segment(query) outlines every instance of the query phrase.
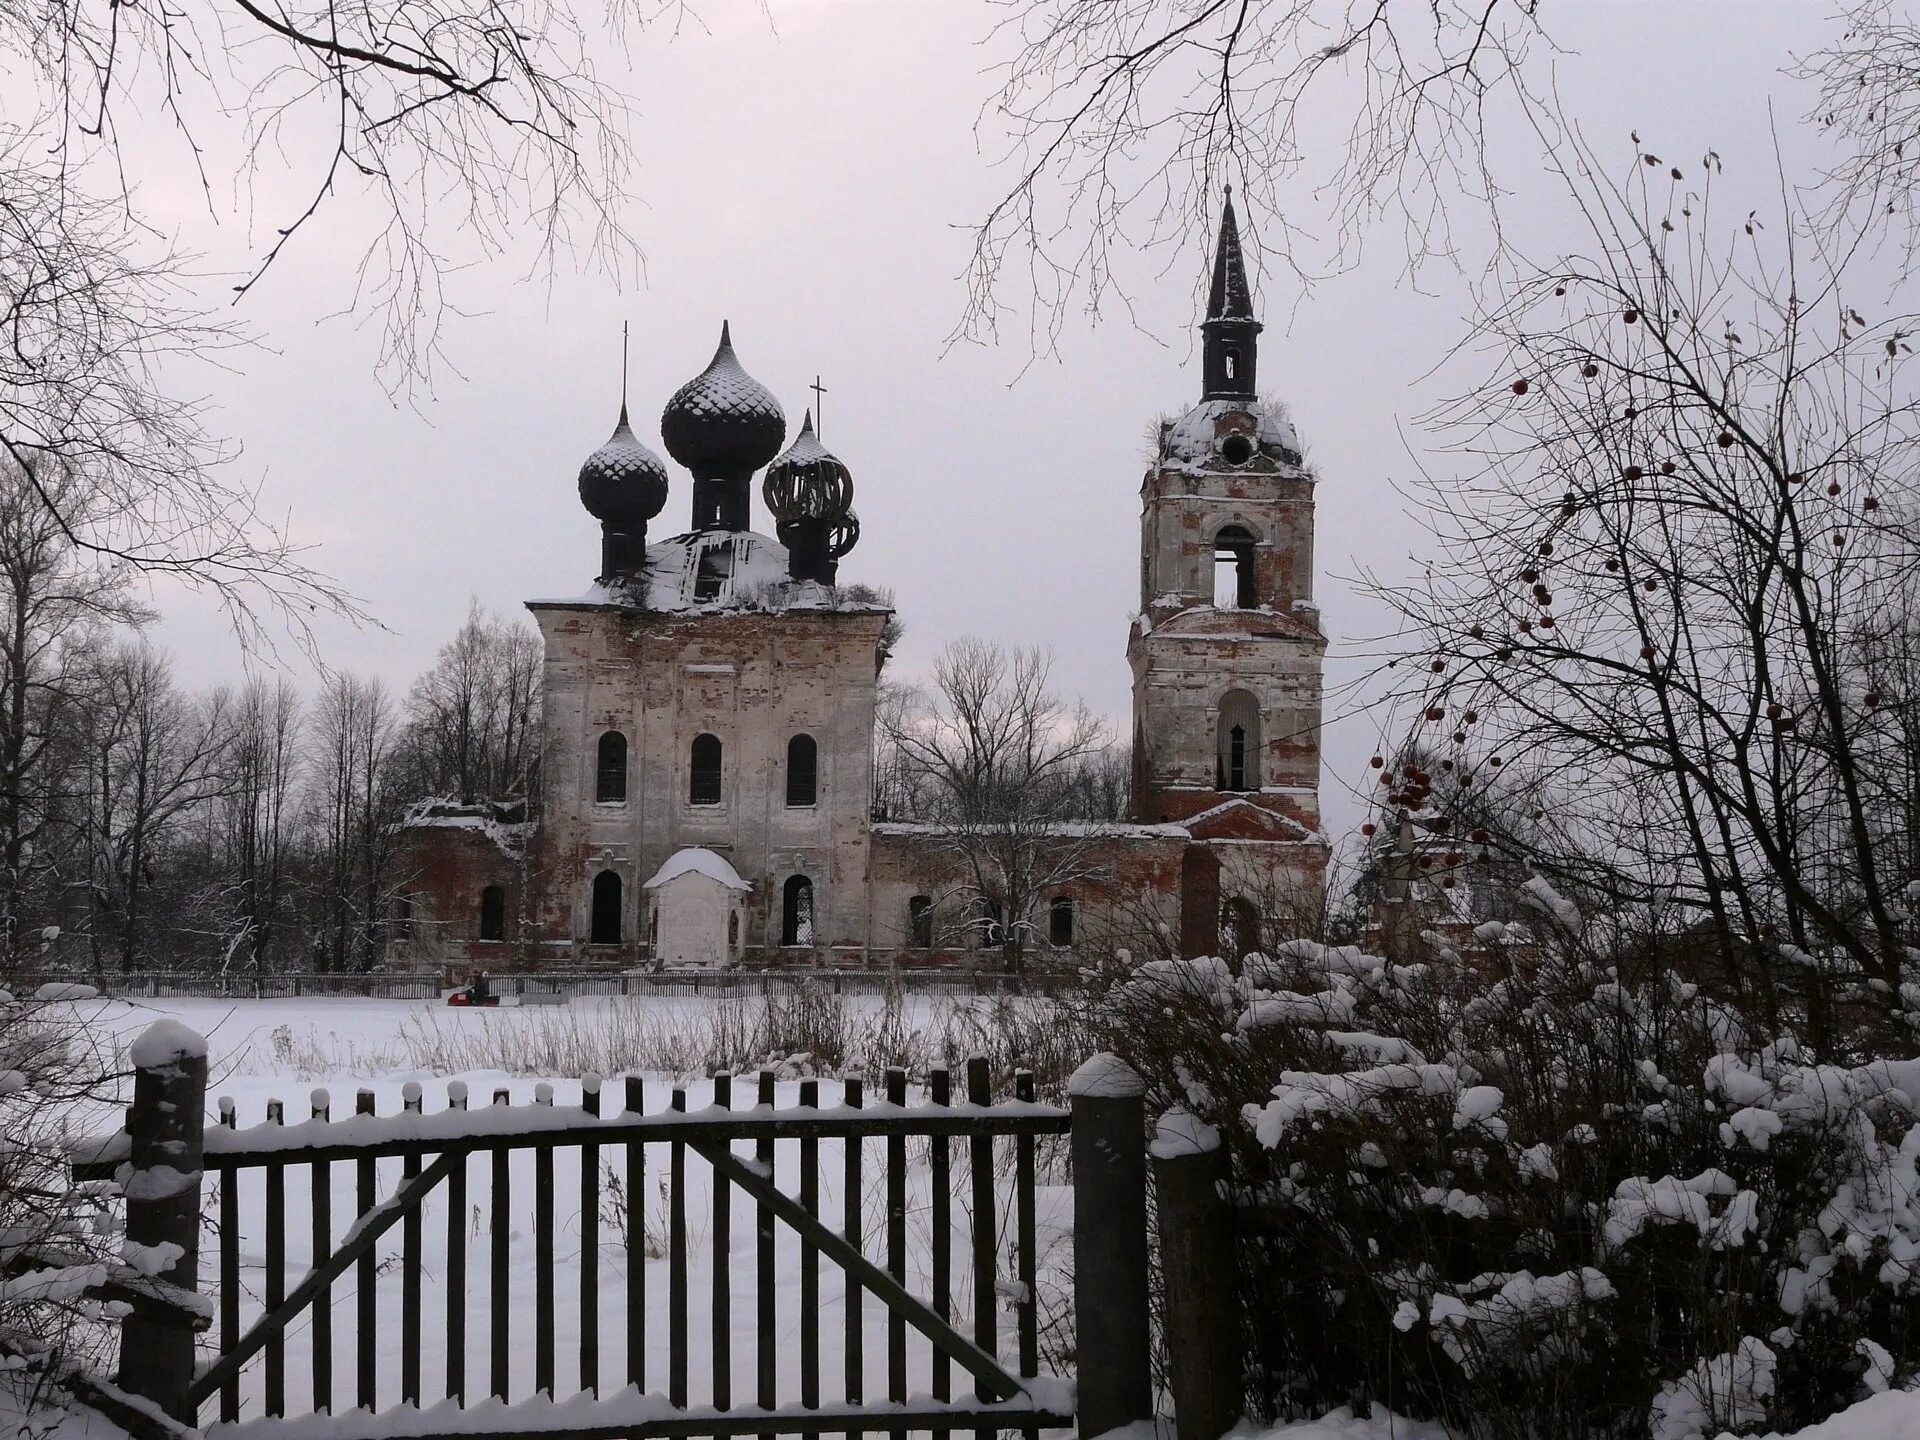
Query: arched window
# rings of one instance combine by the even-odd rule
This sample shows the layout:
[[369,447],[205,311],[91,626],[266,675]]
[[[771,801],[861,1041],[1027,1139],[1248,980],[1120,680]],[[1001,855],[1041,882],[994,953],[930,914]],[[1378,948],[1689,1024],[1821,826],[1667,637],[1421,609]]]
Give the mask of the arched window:
[[596,875],[592,887],[589,942],[595,944],[620,944],[622,937],[622,884],[619,874],[608,869]]
[[1242,897],[1233,897],[1224,901],[1221,908],[1219,931],[1219,947],[1223,957],[1236,962],[1260,947],[1259,920],[1258,913],[1250,902]]
[[1218,608],[1254,608],[1258,603],[1254,558],[1255,538],[1250,531],[1239,525],[1229,525],[1219,531],[1214,542],[1214,605]]
[[811,735],[799,734],[791,738],[787,746],[786,805],[790,808],[813,806],[817,801],[817,744]]
[[413,900],[410,894],[403,892],[394,896],[392,916],[394,936],[401,939],[410,938],[412,929],[413,909]]
[[608,731],[601,736],[598,743],[595,801],[602,803],[624,802],[627,797],[627,740],[619,731]]
[[786,946],[811,946],[815,941],[814,896],[812,883],[805,875],[793,875],[784,883],[782,901],[781,945]]
[[479,931],[478,938],[482,941],[500,941],[504,940],[505,896],[503,887],[495,885],[484,887],[480,897]]
[[917,948],[931,948],[933,941],[933,900],[927,895],[915,895],[909,898],[909,944]]
[[710,733],[702,733],[693,740],[691,749],[688,799],[692,805],[719,805],[722,797],[722,766],[723,748],[720,738]]
[[1075,915],[1074,902],[1070,896],[1060,895],[1052,898],[1049,904],[1049,945],[1062,948],[1069,947],[1074,943],[1074,925]]
[[737,911],[729,911],[727,942],[730,950],[737,948],[739,941],[739,915]]
[[1217,765],[1216,788],[1221,791],[1233,792],[1257,790],[1261,787],[1260,768],[1260,715],[1257,701],[1249,692],[1234,689],[1221,699],[1217,728]]
[[1237,381],[1239,373],[1239,352],[1237,347],[1228,346],[1223,349],[1223,366],[1225,379],[1229,382]]

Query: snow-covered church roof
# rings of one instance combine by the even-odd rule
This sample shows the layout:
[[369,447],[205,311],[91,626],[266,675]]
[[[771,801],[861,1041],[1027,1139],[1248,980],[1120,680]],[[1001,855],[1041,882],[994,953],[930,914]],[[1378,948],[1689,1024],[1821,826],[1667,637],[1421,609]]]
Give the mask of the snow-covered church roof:
[[532,607],[612,606],[670,613],[717,613],[732,610],[786,611],[799,610],[887,612],[890,607],[875,600],[852,597],[843,587],[791,579],[788,550],[775,539],[753,531],[705,530],[677,535],[647,546],[645,571],[633,581],[597,582],[581,595],[530,600]]
[[670,856],[644,885],[645,890],[658,889],[676,878],[690,873],[703,875],[737,891],[745,892],[752,888],[723,856],[705,847],[686,847]]
[[1194,406],[1164,432],[1159,462],[1164,468],[1214,472],[1231,464],[1222,458],[1221,444],[1230,434],[1247,432],[1230,418],[1243,415],[1253,419],[1253,437],[1261,452],[1270,459],[1293,465],[1301,465],[1303,454],[1298,434],[1283,408],[1274,402],[1238,398],[1205,400]]

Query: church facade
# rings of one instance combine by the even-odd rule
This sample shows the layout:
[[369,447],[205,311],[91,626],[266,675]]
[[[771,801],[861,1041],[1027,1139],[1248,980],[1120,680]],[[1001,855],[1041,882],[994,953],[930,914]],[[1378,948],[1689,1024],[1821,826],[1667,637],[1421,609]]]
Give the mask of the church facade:
[[[809,418],[790,445],[779,401],[743,368],[725,327],[712,362],[667,402],[660,427],[666,452],[692,475],[690,529],[649,541],[672,490],[667,465],[634,434],[624,407],[612,436],[580,469],[580,500],[603,526],[599,576],[583,596],[527,602],[544,638],[542,757],[534,805],[419,805],[402,826],[392,964],[486,971],[997,963],[1008,924],[1031,936],[1028,964],[1123,944],[1139,954],[1241,952],[1287,911],[1318,911],[1328,851],[1317,812],[1323,640],[1312,595],[1313,479],[1286,415],[1257,395],[1257,321],[1230,195],[1222,219],[1203,334],[1203,398],[1159,433],[1158,452],[1142,483],[1141,600],[1126,646],[1133,677],[1133,815],[1129,822],[1054,822],[1024,842],[1050,861],[1003,890],[941,825],[874,818],[875,711],[891,612],[873,590],[839,583],[838,565],[859,539],[850,468],[821,445]],[[754,475],[775,534],[752,528]]]

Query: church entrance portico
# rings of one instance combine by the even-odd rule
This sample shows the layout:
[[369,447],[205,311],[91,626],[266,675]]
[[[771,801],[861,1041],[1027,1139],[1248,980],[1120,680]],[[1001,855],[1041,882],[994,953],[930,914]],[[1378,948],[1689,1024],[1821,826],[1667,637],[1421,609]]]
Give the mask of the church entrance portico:
[[724,857],[705,847],[687,847],[673,854],[643,886],[648,901],[650,946],[654,963],[679,968],[722,968],[736,963],[741,954],[746,904],[751,887]]

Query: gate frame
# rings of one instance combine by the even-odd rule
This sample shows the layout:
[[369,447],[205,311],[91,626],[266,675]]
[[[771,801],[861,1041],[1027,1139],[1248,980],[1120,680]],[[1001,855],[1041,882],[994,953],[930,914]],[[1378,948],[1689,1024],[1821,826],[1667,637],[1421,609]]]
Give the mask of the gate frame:
[[[889,1071],[887,1104],[863,1111],[772,1110],[770,1075],[763,1077],[760,1106],[718,1118],[677,1105],[667,1112],[599,1118],[598,1090],[588,1091],[581,1112],[548,1110],[530,1127],[490,1135],[481,1111],[448,1110],[424,1118],[442,1134],[419,1135],[419,1099],[409,1098],[406,1135],[378,1122],[365,1091],[351,1141],[273,1124],[238,1131],[225,1125],[203,1140],[207,1062],[187,1047],[137,1071],[125,1130],[73,1146],[74,1180],[127,1179],[169,1164],[185,1182],[161,1196],[151,1184],[128,1188],[128,1238],[179,1243],[184,1250],[167,1276],[180,1303],[143,1309],[123,1320],[121,1387],[153,1403],[182,1428],[195,1426],[201,1405],[218,1392],[229,1417],[240,1371],[352,1266],[370,1263],[375,1242],[397,1223],[417,1228],[421,1202],[478,1153],[533,1148],[547,1161],[556,1147],[678,1141],[834,1264],[976,1381],[973,1403],[851,1403],[819,1408],[698,1408],[654,1417],[591,1413],[606,1404],[595,1387],[565,1401],[565,1418],[521,1432],[530,1437],[661,1436],[976,1429],[979,1433],[1073,1426],[1088,1436],[1152,1415],[1147,1288],[1143,1085],[1120,1061],[1098,1055],[1074,1075],[1070,1111],[1034,1104],[1031,1075],[1022,1074],[1015,1103],[988,1102],[985,1059],[969,1061],[969,1104],[904,1107],[904,1071]],[[738,1140],[851,1138],[972,1137],[976,1147],[1001,1134],[1021,1138],[1018,1184],[1033,1185],[1031,1143],[1040,1134],[1073,1136],[1078,1387],[1048,1377],[1015,1375],[730,1147]],[[204,1170],[218,1171],[224,1198],[241,1168],[391,1157],[408,1160],[400,1186],[387,1201],[365,1206],[344,1240],[203,1371],[193,1373],[194,1335],[207,1328],[210,1304],[197,1293]],[[329,1411],[341,1422],[378,1416],[381,1436],[438,1440],[459,1435],[465,1383],[454,1409],[422,1410],[412,1395],[387,1411]],[[1025,1188],[1015,1197],[1022,1276],[1032,1308],[1033,1194]],[[1033,1316],[1023,1309],[1019,1337],[1023,1370],[1033,1368]],[[270,1417],[243,1422],[250,1435],[307,1422]],[[220,1294],[222,1314],[237,1317],[237,1292]],[[642,1091],[635,1076],[626,1090],[631,1105]],[[419,1425],[398,1426],[408,1408]],[[1084,1083],[1096,1069],[1107,1084]]]

